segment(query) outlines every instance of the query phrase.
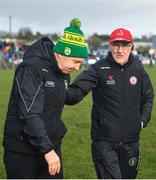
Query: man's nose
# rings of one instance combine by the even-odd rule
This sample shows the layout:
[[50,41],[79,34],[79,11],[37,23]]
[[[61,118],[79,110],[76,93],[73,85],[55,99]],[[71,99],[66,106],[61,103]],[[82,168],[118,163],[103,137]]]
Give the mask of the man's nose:
[[75,70],[79,70],[80,66],[80,64],[76,64],[78,65],[75,65]]
[[122,52],[122,46],[119,45],[118,48],[118,52]]

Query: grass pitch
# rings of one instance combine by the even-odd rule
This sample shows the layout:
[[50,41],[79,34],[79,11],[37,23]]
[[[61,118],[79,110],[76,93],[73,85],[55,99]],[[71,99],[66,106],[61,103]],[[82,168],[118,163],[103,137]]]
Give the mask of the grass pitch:
[[[62,150],[63,154],[64,176],[65,179],[92,179],[96,178],[95,172],[92,161],[91,156],[91,150],[90,146],[91,142],[90,137],[90,125],[91,127],[90,115],[92,103],[91,96],[90,92],[80,103],[74,106],[65,106],[62,118],[68,129],[68,131],[63,141]],[[141,134],[141,163],[138,174],[137,179],[156,179],[156,118],[156,100],[155,98],[151,121],[146,129],[142,129]],[[5,120],[9,97],[12,84],[13,74],[14,76],[14,71],[8,70],[10,71],[0,70],[0,179],[6,178],[5,169],[3,163],[3,150],[2,143],[4,120]],[[145,67],[151,78],[152,84],[156,93],[156,67],[151,68],[147,66]],[[71,74],[73,80],[81,71],[75,72]]]

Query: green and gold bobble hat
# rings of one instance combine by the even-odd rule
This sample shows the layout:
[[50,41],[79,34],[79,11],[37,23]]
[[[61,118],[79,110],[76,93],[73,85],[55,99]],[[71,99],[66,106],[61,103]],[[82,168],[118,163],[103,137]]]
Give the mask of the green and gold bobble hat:
[[70,57],[88,58],[88,52],[87,48],[85,44],[85,38],[84,34],[80,29],[81,25],[81,21],[77,18],[75,18],[70,21],[70,27],[66,27],[64,30],[64,34],[59,40],[53,47],[53,50],[59,54]]

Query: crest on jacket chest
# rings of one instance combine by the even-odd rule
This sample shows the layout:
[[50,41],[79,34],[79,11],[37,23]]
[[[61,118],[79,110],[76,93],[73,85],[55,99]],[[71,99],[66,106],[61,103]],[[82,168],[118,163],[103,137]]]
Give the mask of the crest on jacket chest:
[[132,85],[136,85],[137,83],[137,78],[135,76],[131,76],[130,79],[130,84]]
[[55,86],[55,82],[53,81],[46,81],[45,84],[46,87],[49,87],[54,88]]

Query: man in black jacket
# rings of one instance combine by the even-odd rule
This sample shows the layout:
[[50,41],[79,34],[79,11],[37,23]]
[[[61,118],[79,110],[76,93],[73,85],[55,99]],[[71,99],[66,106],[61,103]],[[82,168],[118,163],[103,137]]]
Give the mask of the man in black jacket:
[[73,83],[68,88],[66,100],[66,104],[72,105],[78,103],[92,89],[92,93],[93,103],[91,116],[92,120],[91,139],[92,137],[92,156],[98,178],[103,179],[115,178],[119,179],[123,178],[127,179],[130,178],[132,179],[136,177],[140,161],[139,140],[140,131],[141,127],[146,127],[151,116],[154,95],[152,86],[148,75],[145,71],[140,61],[136,60],[132,53],[133,47],[134,47],[132,35],[127,29],[120,28],[113,31],[110,36],[109,43],[109,47],[110,51],[106,59],[101,60],[94,64],[87,70],[81,73]]
[[4,162],[7,174],[7,178],[16,179],[30,178],[33,179],[37,178],[41,179],[52,178],[57,179],[55,178],[63,179],[63,172],[61,158],[61,142],[66,132],[66,128],[61,119],[61,116],[64,104],[66,94],[66,90],[69,80],[69,73],[74,70],[78,70],[81,64],[88,54],[84,41],[84,35],[80,28],[81,23],[79,19],[75,18],[70,22],[70,27],[65,27],[64,34],[55,45],[46,37],[37,41],[28,48],[24,55],[23,63],[20,64],[16,70],[9,102],[7,116],[5,124],[3,144],[4,148]]

